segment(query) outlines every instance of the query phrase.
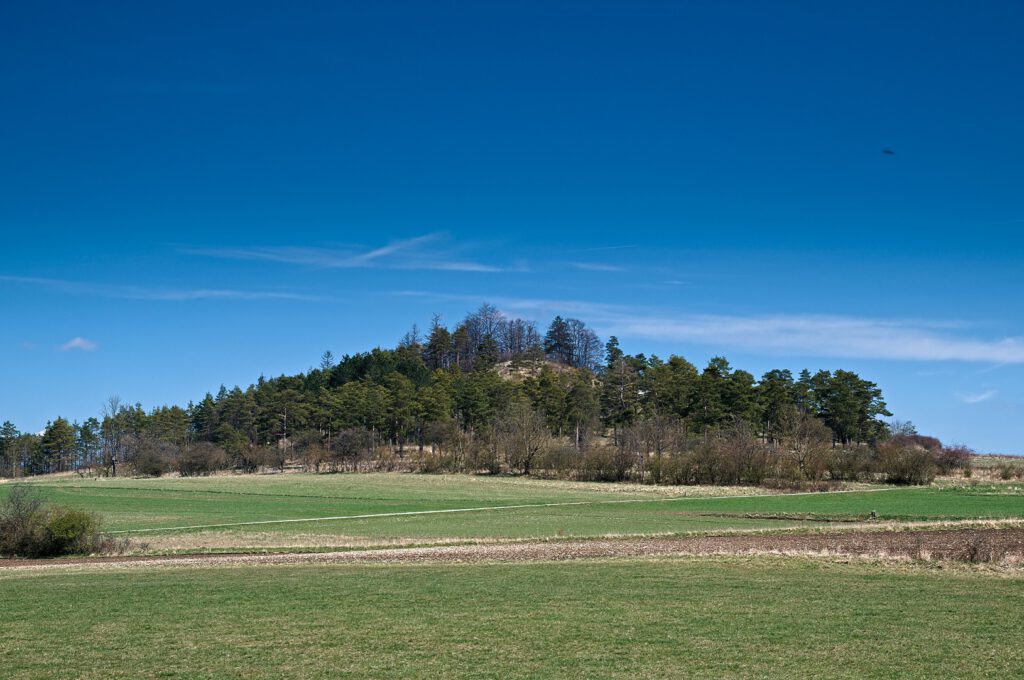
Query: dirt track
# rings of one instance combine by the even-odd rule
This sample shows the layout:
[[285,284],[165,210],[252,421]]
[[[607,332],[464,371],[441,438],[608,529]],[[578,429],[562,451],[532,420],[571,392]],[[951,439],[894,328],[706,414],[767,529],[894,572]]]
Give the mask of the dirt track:
[[919,559],[987,562],[1024,559],[1024,528],[999,529],[975,529],[857,532],[777,535],[767,534],[662,538],[626,538],[554,541],[289,554],[217,554],[166,556],[99,557],[53,560],[0,560],[0,569],[56,569],[86,565],[110,567],[179,566],[197,566],[223,564],[267,564],[440,563],[543,561],[612,557],[675,555],[779,553],[824,553],[836,555],[901,556]]

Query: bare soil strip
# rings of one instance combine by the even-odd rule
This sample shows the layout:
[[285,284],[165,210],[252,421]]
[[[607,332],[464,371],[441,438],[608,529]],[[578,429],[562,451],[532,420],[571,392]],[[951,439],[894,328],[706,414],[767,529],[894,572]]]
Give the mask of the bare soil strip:
[[553,561],[595,558],[684,555],[782,553],[883,557],[980,562],[1019,562],[1024,556],[1024,528],[994,528],[909,531],[842,532],[807,534],[778,534],[562,540],[482,545],[446,546],[315,553],[275,554],[214,554],[169,556],[97,557],[55,560],[0,560],[0,569],[57,569],[89,565],[107,567],[188,566],[279,564],[449,563],[490,562]]

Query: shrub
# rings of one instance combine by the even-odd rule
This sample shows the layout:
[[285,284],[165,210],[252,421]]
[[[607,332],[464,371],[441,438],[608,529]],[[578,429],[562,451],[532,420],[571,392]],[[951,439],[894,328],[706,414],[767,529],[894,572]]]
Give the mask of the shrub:
[[23,555],[27,556],[34,552],[33,547],[46,543],[45,526],[45,511],[40,499],[23,486],[14,486],[0,508],[0,555],[10,556]]
[[996,470],[998,475],[1001,480],[1008,481],[1012,479],[1015,475],[1015,467],[1007,463],[1003,463],[998,466]]
[[99,531],[99,521],[93,514],[61,506],[46,507],[39,498],[27,488],[15,486],[0,507],[0,555],[36,558],[78,553],[92,553],[102,548],[104,540]]
[[61,506],[49,508],[45,525],[45,530],[49,540],[47,555],[57,555],[77,553],[92,553],[99,546],[101,539],[99,528],[99,520],[94,514],[83,511]]
[[126,468],[131,469],[134,475],[149,477],[159,477],[172,469],[172,463],[178,452],[179,448],[176,444],[147,435],[128,435],[124,460]]
[[466,471],[473,473],[500,474],[501,468],[498,445],[492,434],[488,433],[485,438],[470,437],[463,448],[463,458]]
[[457,472],[459,468],[459,461],[454,454],[436,447],[431,447],[411,454],[406,462],[414,471],[428,474]]
[[941,441],[937,438],[916,434],[896,434],[889,441],[905,447],[917,447],[922,448],[931,452],[940,452],[943,448]]
[[865,478],[870,476],[871,468],[870,452],[866,449],[861,447],[839,448],[833,449],[827,459],[827,466],[830,479],[836,481],[851,481]]
[[687,453],[677,453],[665,457],[660,464],[660,483],[674,484],[677,485],[694,483],[693,459],[691,455]]
[[579,470],[582,460],[582,454],[573,446],[554,446],[544,452],[536,468],[547,474],[559,477],[567,478]]
[[963,445],[952,445],[954,446],[943,447],[933,451],[934,462],[942,474],[948,474],[956,470],[960,470],[967,471],[971,469],[973,456],[973,451],[969,448]]
[[139,452],[135,458],[133,466],[135,474],[144,477],[159,477],[170,469],[169,459],[160,454],[162,453],[154,448],[148,448]]
[[580,478],[586,481],[621,481],[626,478],[636,459],[636,455],[623,447],[595,447],[585,453],[582,459]]
[[893,484],[924,485],[931,483],[935,476],[936,470],[932,452],[920,446],[904,444],[894,438],[877,446],[876,470],[884,476],[886,481]]
[[227,453],[221,448],[206,442],[200,442],[187,447],[180,452],[175,461],[175,467],[181,476],[204,476],[218,470],[225,469],[230,463]]

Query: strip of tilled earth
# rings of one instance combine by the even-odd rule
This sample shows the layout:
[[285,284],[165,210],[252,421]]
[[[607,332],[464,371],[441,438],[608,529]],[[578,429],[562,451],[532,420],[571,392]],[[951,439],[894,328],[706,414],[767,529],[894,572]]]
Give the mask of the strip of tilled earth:
[[316,553],[270,554],[218,554],[163,556],[97,557],[59,560],[0,560],[0,569],[43,569],[90,565],[117,567],[163,565],[195,566],[221,564],[244,564],[478,562],[554,561],[592,558],[673,555],[780,553],[827,553],[836,555],[899,556],[937,560],[985,562],[1024,558],[1024,529],[1020,528],[941,530],[703,536],[655,538],[619,538],[387,549]]

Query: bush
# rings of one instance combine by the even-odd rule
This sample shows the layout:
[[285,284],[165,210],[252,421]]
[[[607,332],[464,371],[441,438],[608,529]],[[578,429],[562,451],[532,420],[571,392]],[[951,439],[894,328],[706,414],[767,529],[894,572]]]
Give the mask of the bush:
[[227,468],[230,463],[227,453],[221,448],[206,442],[200,442],[184,448],[176,458],[175,466],[180,475],[184,477],[193,476],[204,476],[216,471]]
[[584,453],[580,461],[579,478],[584,481],[596,481],[617,482],[626,480],[640,459],[640,455],[622,445],[617,447],[594,447]]
[[170,469],[169,459],[162,455],[162,452],[154,448],[148,448],[139,452],[134,461],[133,467],[136,475],[146,477],[160,477]]
[[943,448],[941,441],[937,438],[916,434],[896,434],[889,441],[904,447],[915,447],[922,448],[930,452],[940,452]]
[[0,508],[0,556],[28,555],[34,551],[31,547],[43,544],[46,540],[44,528],[45,522],[45,513],[41,500],[24,487],[14,486]]
[[694,483],[693,465],[692,456],[686,453],[676,453],[664,457],[659,463],[659,483],[663,483],[677,485]]
[[459,471],[460,464],[455,454],[436,447],[430,447],[420,451],[415,451],[408,456],[406,463],[410,468],[416,472],[428,474],[451,473]]
[[830,479],[836,481],[853,481],[870,477],[871,465],[870,451],[861,447],[841,448],[833,449],[827,459],[827,466]]
[[886,481],[893,484],[924,485],[931,483],[935,476],[936,470],[932,452],[920,446],[904,444],[894,439],[879,445],[877,449],[876,470],[884,476]]
[[972,467],[973,451],[969,448],[963,445],[954,445],[947,447],[943,447],[933,452],[934,461],[939,470],[943,474],[949,474],[955,470],[969,471]]
[[541,471],[547,476],[566,478],[570,477],[579,470],[582,463],[582,454],[574,446],[554,446],[543,453],[535,469]]
[[25,487],[15,486],[0,507],[0,555],[34,558],[81,553],[92,553],[102,548],[104,540],[99,531],[99,521],[93,514],[60,506],[46,507],[38,497]]
[[1016,467],[1008,463],[1003,463],[996,468],[996,472],[1001,480],[1006,481],[1012,480],[1016,476],[1018,476]]
[[45,529],[49,542],[47,555],[56,555],[94,552],[100,543],[99,520],[94,514],[61,506],[49,508]]

